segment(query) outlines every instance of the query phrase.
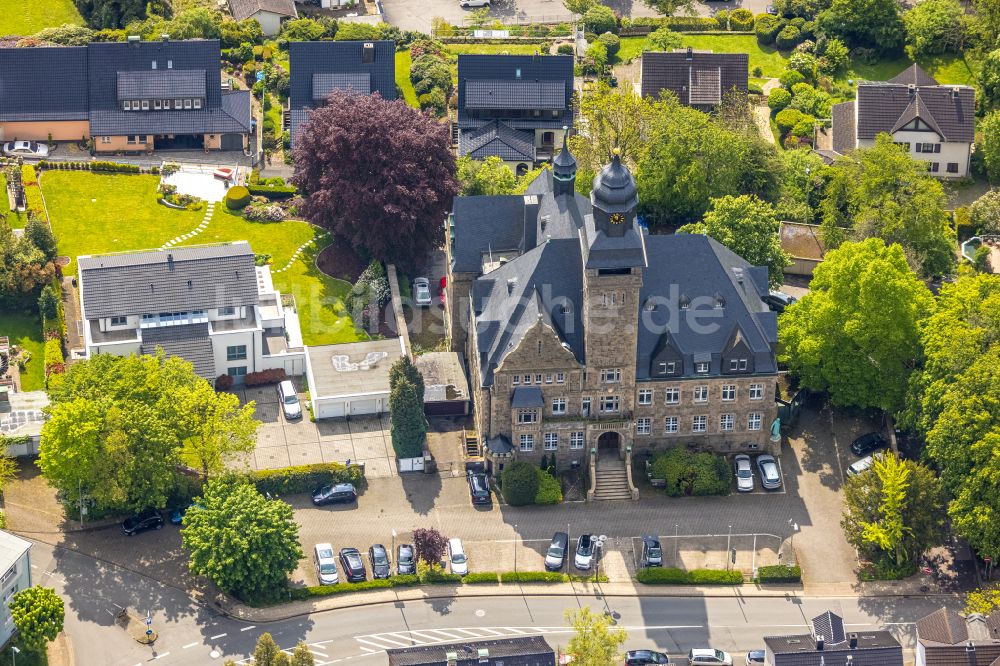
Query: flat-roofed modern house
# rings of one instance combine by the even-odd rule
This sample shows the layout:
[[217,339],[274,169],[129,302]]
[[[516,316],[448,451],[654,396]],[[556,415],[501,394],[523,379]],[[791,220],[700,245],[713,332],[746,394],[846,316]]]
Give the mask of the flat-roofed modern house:
[[528,171],[537,163],[553,157],[561,144],[566,128],[573,126],[573,57],[565,55],[496,55],[460,54],[458,58],[458,108],[459,156],[467,155],[479,161],[491,156],[498,156],[517,173]]
[[128,42],[93,43],[79,47],[0,48],[0,140],[75,141],[91,138],[95,153],[137,152],[182,149],[247,151],[252,127],[250,91],[223,91],[221,80],[219,40],[173,40],[143,41],[130,37]]
[[879,134],[886,133],[914,159],[928,163],[928,170],[933,175],[946,178],[962,178],[969,174],[975,130],[975,92],[972,87],[961,85],[942,85],[915,64],[887,82],[858,82],[856,100],[835,105],[832,111],[833,150],[840,155],[855,149],[873,146]]
[[18,592],[32,586],[30,552],[32,543],[9,532],[0,530],[0,590],[3,602],[0,606],[0,646],[4,645],[10,640],[15,628],[9,607],[12,597]]
[[228,373],[238,382],[248,373],[281,367],[291,376],[305,373],[305,351],[296,313],[282,304],[281,294],[274,288],[268,266],[255,266],[255,256],[246,240],[232,243],[119,254],[79,257],[79,283],[86,355],[106,353],[122,356],[154,353],[161,347],[168,356],[179,356],[192,363],[197,374],[209,380]]
[[294,148],[297,135],[311,110],[324,104],[332,91],[336,90],[360,94],[379,94],[383,99],[396,100],[395,67],[395,44],[391,41],[315,41],[315,42],[289,42],[290,90],[290,123],[291,140]]
[[734,91],[748,93],[749,57],[747,53],[715,53],[711,51],[698,51],[689,48],[666,52],[643,52],[641,62],[641,96],[658,98],[665,90],[673,93],[682,104],[709,111],[719,104],[727,93]]
[[230,12],[235,20],[240,21],[252,18],[260,24],[263,35],[268,36],[278,35],[283,20],[297,18],[298,15],[294,0],[229,0]]

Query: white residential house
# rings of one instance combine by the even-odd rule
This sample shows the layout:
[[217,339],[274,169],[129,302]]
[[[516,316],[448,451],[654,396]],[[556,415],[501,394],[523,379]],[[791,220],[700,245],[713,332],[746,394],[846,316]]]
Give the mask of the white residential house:
[[282,20],[299,18],[294,0],[229,0],[230,10],[235,20],[255,19],[261,26],[264,36],[273,36],[279,34]]
[[972,87],[961,85],[941,85],[915,64],[888,82],[858,82],[856,100],[835,105],[832,113],[833,151],[843,155],[853,149],[873,146],[877,135],[887,133],[915,159],[928,162],[930,174],[944,178],[962,178],[969,174],[975,127],[975,93]]
[[179,356],[192,363],[197,374],[211,381],[222,374],[232,375],[238,384],[247,373],[282,367],[290,376],[305,373],[305,351],[296,312],[282,305],[281,295],[273,286],[269,268],[256,266],[254,254],[246,240],[232,243],[129,253],[79,257],[79,284],[86,354],[88,358],[100,353],[120,355],[152,354],[161,347],[167,355]]
[[18,592],[32,586],[30,552],[32,543],[9,532],[0,530],[0,577],[0,593],[4,602],[0,605],[0,646],[6,645],[14,632],[15,626],[9,607],[12,597]]

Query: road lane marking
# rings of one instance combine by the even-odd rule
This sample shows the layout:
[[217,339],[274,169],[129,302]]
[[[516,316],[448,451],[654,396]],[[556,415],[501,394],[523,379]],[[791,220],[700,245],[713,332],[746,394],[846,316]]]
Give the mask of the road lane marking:
[[[359,646],[361,650],[371,654],[372,653],[378,653],[386,651],[383,649],[376,649],[370,648],[363,646]],[[140,665],[137,666],[141,666],[141,663]]]
[[224,633],[213,636],[210,637],[210,640],[216,640],[223,637],[227,636],[227,633]]
[[507,630],[513,632],[517,634],[523,634],[528,633],[530,632],[522,631],[521,629],[510,627],[508,627]]
[[166,657],[170,655],[170,652],[164,652],[166,653],[158,654],[154,659],[158,660]]
[[310,649],[310,652],[314,655],[321,658],[325,659],[329,658],[329,655],[325,653],[321,652],[318,651],[314,649]]
[[418,636],[423,639],[431,641],[440,641],[439,637],[429,635],[420,631],[411,630],[409,634]]
[[426,641],[415,640],[411,635],[415,632],[395,632],[384,634],[384,635],[396,637],[402,640],[407,641],[418,644],[420,644]]
[[[366,643],[370,645],[376,646],[380,650],[385,650],[386,648],[378,642],[371,640],[359,638],[356,638],[357,641],[361,643]],[[377,640],[393,644],[400,647],[406,647],[410,644],[382,638],[378,638]]]
[[491,633],[495,636],[501,636],[505,635],[503,633],[490,628],[484,628],[486,627],[480,629],[484,631]]
[[449,639],[458,640],[462,639],[462,636],[448,633],[447,631],[435,629],[430,629],[426,631],[443,635]]
[[476,633],[468,630],[466,629],[455,629],[455,631],[459,631],[461,632],[477,638],[482,638],[481,634]]
[[255,628],[255,625],[251,625],[251,626],[244,627],[239,630],[242,632],[243,632],[251,630]]
[[198,642],[193,642],[183,646],[182,649],[188,649],[190,648],[198,645]]

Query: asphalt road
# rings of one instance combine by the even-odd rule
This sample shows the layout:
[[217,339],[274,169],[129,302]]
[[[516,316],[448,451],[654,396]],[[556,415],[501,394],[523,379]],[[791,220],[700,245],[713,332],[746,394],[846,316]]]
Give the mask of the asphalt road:
[[[319,666],[336,663],[386,664],[385,649],[413,644],[449,643],[462,640],[543,633],[554,647],[565,645],[569,635],[563,616],[566,609],[588,605],[597,610],[610,610],[629,634],[628,648],[655,647],[681,657],[689,648],[709,645],[739,654],[761,645],[762,636],[806,631],[809,618],[831,609],[843,616],[848,627],[858,630],[883,626],[897,633],[907,647],[913,641],[913,622],[944,603],[957,605],[957,600],[946,598],[744,598],[736,589],[733,596],[721,598],[601,598],[589,596],[567,597],[499,597],[432,600],[368,606],[326,612],[260,626],[232,620],[194,603],[180,591],[124,569],[72,552],[37,543],[32,551],[34,582],[53,587],[67,600],[66,625],[77,665],[138,666],[147,663],[189,665],[219,663],[228,658],[247,664],[258,635],[268,630],[283,648],[291,649],[300,639],[308,642]],[[120,604],[141,615],[150,610],[159,639],[153,649],[137,644],[114,624],[111,611]]]

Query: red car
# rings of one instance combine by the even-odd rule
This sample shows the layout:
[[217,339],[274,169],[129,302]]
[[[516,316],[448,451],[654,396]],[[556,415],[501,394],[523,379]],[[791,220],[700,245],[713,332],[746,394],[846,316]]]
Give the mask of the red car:
[[446,287],[447,277],[443,276],[440,280],[439,287],[439,298],[442,305],[444,305],[446,301]]

